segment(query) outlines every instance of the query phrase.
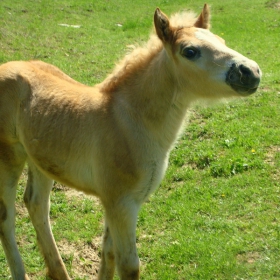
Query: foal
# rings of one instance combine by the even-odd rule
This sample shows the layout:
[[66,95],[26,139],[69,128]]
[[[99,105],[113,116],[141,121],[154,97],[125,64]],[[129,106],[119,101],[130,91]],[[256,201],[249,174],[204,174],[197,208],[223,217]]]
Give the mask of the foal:
[[145,47],[136,49],[122,61],[105,81],[93,87],[88,87],[73,80],[54,66],[39,61],[23,62],[10,62],[0,66],[0,237],[14,280],[28,279],[15,239],[15,200],[17,183],[26,161],[28,165],[28,181],[24,197],[48,271],[49,278],[60,280],[70,279],[57,249],[50,226],[49,217],[49,197],[54,179],[74,188],[99,197],[105,209],[105,230],[99,280],[112,279],[116,267],[121,280],[139,280],[139,261],[136,248],[136,222],[140,206],[156,188],[164,176],[170,151],[178,135],[188,108],[195,101],[202,98],[215,99],[237,96],[246,96],[256,91],[260,82],[261,72],[257,64],[225,46],[224,41],[209,31],[210,10],[206,4],[198,18],[186,13],[176,14],[170,19],[157,8],[154,15],[155,34],[153,34]]

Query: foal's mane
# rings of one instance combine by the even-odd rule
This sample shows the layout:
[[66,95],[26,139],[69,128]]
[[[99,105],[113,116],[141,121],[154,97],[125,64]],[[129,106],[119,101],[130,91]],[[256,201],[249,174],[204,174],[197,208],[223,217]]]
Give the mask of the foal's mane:
[[[136,72],[146,69],[149,64],[153,59],[163,48],[163,44],[156,34],[154,28],[149,39],[144,46],[140,46],[135,48],[122,59],[116,66],[112,73],[102,82],[101,87],[102,91],[109,93],[111,93],[118,89],[123,84]],[[193,12],[187,11],[183,11],[178,13],[174,14],[170,17],[170,23],[172,27],[180,29],[183,27],[189,27],[193,26],[196,20],[196,16]]]

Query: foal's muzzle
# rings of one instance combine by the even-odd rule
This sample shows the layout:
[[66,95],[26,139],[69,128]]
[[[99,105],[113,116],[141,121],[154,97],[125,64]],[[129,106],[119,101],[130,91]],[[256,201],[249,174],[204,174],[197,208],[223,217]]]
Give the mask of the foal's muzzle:
[[245,95],[254,93],[257,89],[259,85],[261,77],[261,72],[258,66],[250,67],[243,64],[239,64],[233,63],[226,76],[226,83],[232,87],[235,91],[241,94]]

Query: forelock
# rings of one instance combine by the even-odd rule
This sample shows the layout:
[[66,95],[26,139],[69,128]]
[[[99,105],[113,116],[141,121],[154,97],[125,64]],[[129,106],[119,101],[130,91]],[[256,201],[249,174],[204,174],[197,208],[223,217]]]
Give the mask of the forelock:
[[185,27],[190,27],[194,25],[196,21],[197,17],[195,13],[190,11],[183,11],[172,15],[170,18],[170,25],[176,28]]

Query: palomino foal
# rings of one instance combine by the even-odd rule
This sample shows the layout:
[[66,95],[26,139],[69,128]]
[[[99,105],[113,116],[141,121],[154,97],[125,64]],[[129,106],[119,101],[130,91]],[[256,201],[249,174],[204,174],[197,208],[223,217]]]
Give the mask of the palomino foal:
[[237,96],[246,96],[256,91],[260,81],[261,71],[255,62],[226,47],[222,39],[209,32],[210,10],[206,4],[197,19],[191,14],[182,13],[174,15],[170,20],[158,8],[154,13],[155,32],[145,47],[136,49],[122,61],[105,81],[93,87],[83,85],[73,80],[54,66],[39,61],[23,62],[10,62],[0,66],[0,236],[14,280],[28,279],[15,239],[15,200],[17,183],[26,161],[28,165],[28,181],[24,197],[48,271],[49,278],[60,280],[70,279],[57,249],[50,226],[49,217],[49,197],[53,181],[57,180],[71,187],[99,197],[105,209],[105,230],[101,263],[98,279],[112,279],[116,267],[121,280],[139,280],[139,261],[136,248],[136,222],[140,206],[156,188],[164,176],[170,151],[178,135],[188,108],[197,99],[216,99]]

